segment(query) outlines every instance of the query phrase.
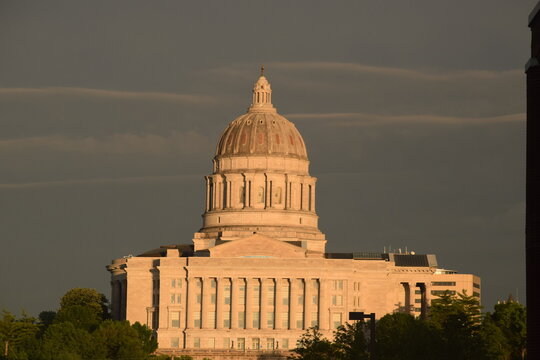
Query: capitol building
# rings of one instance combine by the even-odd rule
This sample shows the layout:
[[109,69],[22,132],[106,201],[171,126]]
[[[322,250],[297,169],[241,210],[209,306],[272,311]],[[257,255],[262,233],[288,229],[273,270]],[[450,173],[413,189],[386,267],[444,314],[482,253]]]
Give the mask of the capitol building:
[[160,350],[172,352],[203,350],[211,354],[230,352],[249,354],[271,350],[279,352],[294,348],[298,339],[308,328],[316,326],[329,339],[337,327],[348,321],[350,312],[375,313],[377,318],[393,312],[403,312],[426,317],[432,299],[448,290],[455,293],[463,291],[480,298],[480,280],[477,276],[439,268],[435,255],[393,252],[376,253],[366,252],[334,253],[326,251],[327,239],[318,226],[317,205],[317,178],[310,175],[308,154],[304,140],[294,124],[278,113],[272,102],[272,88],[262,72],[253,89],[251,105],[247,111],[228,124],[217,145],[211,174],[205,177],[206,191],[202,228],[195,233],[190,243],[166,245],[139,255],[115,259],[107,268],[111,275],[112,296],[111,301],[113,318],[146,324],[156,332]]

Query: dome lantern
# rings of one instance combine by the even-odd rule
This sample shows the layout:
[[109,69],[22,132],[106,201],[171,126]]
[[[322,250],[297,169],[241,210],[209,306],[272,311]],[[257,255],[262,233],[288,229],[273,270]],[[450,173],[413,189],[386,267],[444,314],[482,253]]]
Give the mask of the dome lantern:
[[253,92],[252,104],[248,111],[251,112],[257,112],[261,111],[266,112],[275,112],[276,110],[273,106],[271,100],[271,96],[272,92],[270,84],[264,75],[264,66],[261,66],[261,74],[258,80],[254,85]]

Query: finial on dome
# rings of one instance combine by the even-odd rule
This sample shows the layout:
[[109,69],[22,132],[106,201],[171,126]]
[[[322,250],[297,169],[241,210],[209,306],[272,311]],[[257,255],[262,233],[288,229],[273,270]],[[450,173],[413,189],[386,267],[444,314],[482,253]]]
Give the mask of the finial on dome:
[[263,76],[264,76],[264,65],[261,65],[260,71],[260,75]]

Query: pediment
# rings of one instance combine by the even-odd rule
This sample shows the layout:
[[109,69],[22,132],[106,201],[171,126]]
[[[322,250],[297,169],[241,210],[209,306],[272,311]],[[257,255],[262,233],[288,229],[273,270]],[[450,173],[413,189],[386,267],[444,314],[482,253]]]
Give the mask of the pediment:
[[219,258],[306,258],[306,249],[266,236],[258,234],[253,235],[243,239],[230,241],[226,243],[218,245],[209,249],[210,253],[210,257]]

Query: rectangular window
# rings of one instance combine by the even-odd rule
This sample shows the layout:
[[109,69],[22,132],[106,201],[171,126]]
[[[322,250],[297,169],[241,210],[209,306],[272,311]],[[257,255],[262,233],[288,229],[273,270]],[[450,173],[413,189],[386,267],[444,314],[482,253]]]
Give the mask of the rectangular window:
[[200,294],[196,294],[196,304],[201,304],[202,299],[202,295],[199,293]]
[[414,311],[417,312],[421,312],[422,309],[420,308],[414,308]]
[[415,303],[420,303],[423,301],[420,299],[415,299]]
[[333,280],[332,283],[332,290],[343,290],[343,280]]
[[342,314],[340,313],[332,313],[332,320],[333,328],[336,329],[340,326],[342,325]]
[[216,289],[217,287],[217,283],[216,279],[212,279],[211,282],[211,287],[212,289]]
[[245,348],[245,338],[237,338],[237,349],[240,350],[244,350]]
[[171,323],[171,327],[175,328],[179,328],[180,326],[180,312],[176,311],[171,311],[173,312],[170,312]]
[[273,328],[274,326],[274,312],[268,312],[267,315],[267,327],[269,328]]
[[193,341],[194,342],[193,344],[194,348],[200,348],[200,339],[199,337],[195,337]]
[[479,298],[480,298],[480,293],[476,292],[473,292],[473,296]]
[[215,338],[209,338],[208,341],[208,348],[212,348],[211,349],[215,348]]
[[286,305],[284,306],[289,306],[289,292],[287,288],[287,292],[282,293],[283,295],[282,299],[281,300],[281,304]]
[[282,312],[281,316],[282,320],[282,325],[285,329],[289,328],[289,314],[286,312]]
[[268,338],[266,339],[267,347],[266,345],[267,350],[273,350],[274,348],[274,338]]
[[287,338],[283,338],[285,339],[281,339],[281,341],[280,348],[284,349],[288,349],[289,347],[289,339]]
[[332,295],[332,305],[335,306],[342,306],[343,304],[343,299],[341,295]]
[[415,294],[418,294],[416,295],[421,294],[422,291],[420,290],[415,290]]
[[252,317],[253,322],[252,324],[253,328],[259,328],[260,326],[259,316],[259,312],[253,312]]
[[200,289],[202,288],[202,282],[200,278],[199,278],[195,280],[196,284],[196,287]]
[[476,283],[473,283],[473,287],[479,289],[480,289],[480,284]]
[[313,312],[312,314],[311,312],[311,327],[319,326],[318,325],[318,314],[317,312]]
[[456,284],[456,282],[431,282],[432,286],[455,286]]
[[170,296],[170,303],[173,304],[180,304],[181,302],[181,294],[179,293],[171,293]]
[[244,285],[239,285],[239,305],[245,305],[246,290],[246,286]]
[[299,305],[303,305],[304,303],[304,296],[302,295],[298,295],[298,300],[297,304]]
[[223,348],[225,349],[229,349],[231,346],[230,342],[230,338],[229,337],[225,337],[224,339],[223,337]]
[[201,312],[195,312],[193,313],[194,317],[194,327],[196,328],[200,328],[201,326]]
[[452,290],[432,290],[431,293],[433,295],[438,296],[445,295],[443,294],[448,293],[450,295],[455,295],[456,293],[456,291]]
[[303,329],[304,325],[303,313],[301,311],[300,313],[296,313],[296,328],[299,329]]
[[252,348],[253,350],[257,350],[260,349],[260,339],[258,338],[253,338],[252,341]]
[[312,298],[312,304],[314,305],[318,305],[318,297],[317,295],[313,295]]
[[173,348],[178,348],[179,346],[179,339],[178,337],[174,337],[170,339],[170,346]]
[[213,293],[211,295],[211,304],[214,305],[216,304],[216,295],[217,294]]
[[231,315],[229,311],[227,311],[223,313],[223,327],[228,328],[230,327],[230,317]]
[[224,304],[230,305],[231,303],[231,288],[230,284],[226,284],[228,285],[224,285]]
[[253,295],[252,293],[253,299],[253,306],[259,307],[260,293],[260,286],[258,285],[254,285],[253,290]]
[[242,312],[238,312],[238,327],[240,328],[244,328],[245,326],[245,312],[241,311]]
[[271,306],[275,305],[274,304],[275,291],[275,287],[274,286],[270,286],[268,287],[267,298],[267,304]]

